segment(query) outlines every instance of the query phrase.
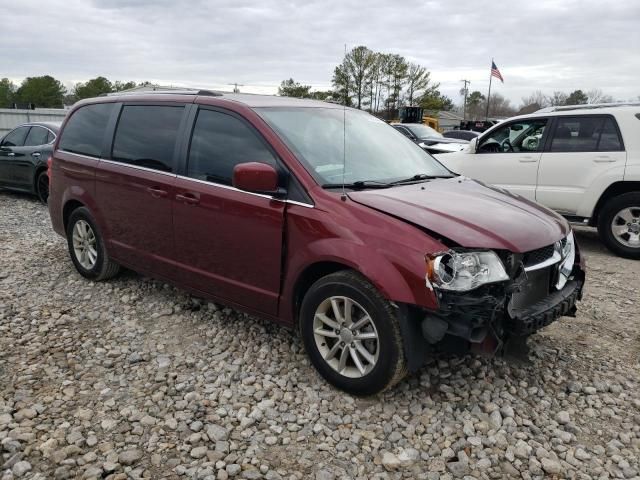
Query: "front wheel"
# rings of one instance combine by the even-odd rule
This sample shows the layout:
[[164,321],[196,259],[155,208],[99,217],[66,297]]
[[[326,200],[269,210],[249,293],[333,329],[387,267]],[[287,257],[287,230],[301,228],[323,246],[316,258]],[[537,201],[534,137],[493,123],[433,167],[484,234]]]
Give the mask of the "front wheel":
[[640,259],[640,192],[631,192],[610,199],[604,206],[599,216],[598,227],[598,231],[602,240],[609,249],[618,255],[626,258],[635,259]]
[[372,395],[392,387],[406,375],[406,366],[400,329],[396,309],[362,276],[352,271],[341,271],[322,278],[313,284],[305,296],[300,310],[300,327],[306,350],[313,364],[322,376],[333,385],[347,392],[357,395]]

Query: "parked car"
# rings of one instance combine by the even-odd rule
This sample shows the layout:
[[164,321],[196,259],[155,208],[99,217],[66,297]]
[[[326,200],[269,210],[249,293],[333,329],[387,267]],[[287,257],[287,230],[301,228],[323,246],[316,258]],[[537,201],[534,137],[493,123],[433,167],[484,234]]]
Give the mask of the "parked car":
[[564,315],[573,315],[582,293],[584,274],[582,259],[568,223],[562,217],[534,203],[456,175],[382,121],[366,113],[323,102],[282,97],[184,91],[103,97],[76,103],[64,122],[51,163],[50,217],[55,231],[66,238],[71,259],[78,272],[88,279],[105,280],[117,274],[121,266],[173,283],[192,293],[299,329],[311,361],[321,375],[335,386],[358,395],[372,394],[390,387],[423,364],[426,354],[434,349],[497,352],[505,342],[524,337]]
[[60,127],[60,123],[50,122],[34,122],[20,125],[5,135],[0,142],[0,187],[35,194],[43,203],[47,203],[49,191],[49,180],[47,174],[47,160],[53,150],[53,145]]
[[573,222],[596,227],[603,242],[613,252],[626,258],[640,259],[640,104],[630,105],[606,104],[546,108],[532,114],[512,118],[492,128],[473,141],[461,152],[437,157],[451,170],[505,189],[555,210]]
[[443,137],[449,138],[469,141],[475,138],[480,135],[480,132],[469,130],[450,130],[443,133]]
[[442,153],[456,152],[465,148],[469,141],[447,138],[436,130],[426,125],[419,123],[391,123],[393,127],[426,151],[431,154]]

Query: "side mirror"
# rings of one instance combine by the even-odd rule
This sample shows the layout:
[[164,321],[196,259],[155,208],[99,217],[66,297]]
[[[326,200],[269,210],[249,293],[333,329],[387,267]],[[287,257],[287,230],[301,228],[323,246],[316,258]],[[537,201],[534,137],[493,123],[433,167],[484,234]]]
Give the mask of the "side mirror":
[[478,139],[478,137],[473,137],[469,142],[469,151],[472,153],[476,153],[477,149]]
[[282,193],[278,187],[278,172],[271,166],[263,163],[253,162],[239,164],[234,167],[232,181],[234,187],[248,192],[270,194],[280,194]]

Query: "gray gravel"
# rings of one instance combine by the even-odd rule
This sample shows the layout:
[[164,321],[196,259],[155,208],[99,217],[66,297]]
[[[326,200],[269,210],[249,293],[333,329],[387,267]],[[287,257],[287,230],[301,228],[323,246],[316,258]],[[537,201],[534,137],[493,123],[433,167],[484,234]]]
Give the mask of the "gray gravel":
[[320,379],[307,360],[299,337],[283,328],[192,297],[166,284],[128,272],[109,282],[97,284],[82,279],[73,269],[63,240],[52,233],[46,208],[26,196],[0,192],[0,478],[185,478],[206,479],[251,478],[279,479],[398,478],[638,478],[640,467],[640,318],[639,263],[617,258],[603,250],[592,231],[580,231],[577,236],[589,258],[589,284],[577,318],[562,320],[531,339],[529,360],[512,361],[469,357],[437,359],[381,397],[358,399],[337,391]]

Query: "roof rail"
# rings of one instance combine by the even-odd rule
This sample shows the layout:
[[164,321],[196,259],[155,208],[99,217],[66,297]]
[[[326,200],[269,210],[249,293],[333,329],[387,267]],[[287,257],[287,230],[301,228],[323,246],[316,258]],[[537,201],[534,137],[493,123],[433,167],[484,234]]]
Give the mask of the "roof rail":
[[126,92],[128,91],[114,92],[100,95],[103,96],[111,96],[134,95],[153,95],[157,94],[176,95],[187,95],[210,96],[222,96],[224,95],[220,92],[202,89],[179,89],[174,90],[170,89],[166,89],[162,90],[158,89],[159,90],[154,90],[142,91],[144,90]]
[[640,102],[617,102],[615,103],[585,104],[578,105],[562,106],[557,106],[547,107],[537,110],[536,113],[543,113],[563,111],[580,110],[584,110],[606,108],[620,107],[631,106],[640,106]]

